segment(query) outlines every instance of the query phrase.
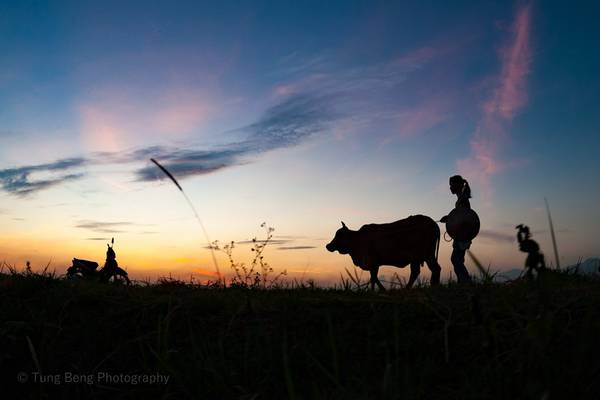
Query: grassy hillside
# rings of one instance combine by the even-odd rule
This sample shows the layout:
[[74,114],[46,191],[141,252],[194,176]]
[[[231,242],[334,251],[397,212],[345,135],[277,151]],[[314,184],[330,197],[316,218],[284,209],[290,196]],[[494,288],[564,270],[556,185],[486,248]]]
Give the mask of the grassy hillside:
[[[309,288],[258,290],[208,288],[170,282],[144,287],[67,281],[36,274],[0,274],[0,364],[4,391],[15,391],[16,398],[88,397],[93,398],[202,398],[213,399],[320,398],[343,399],[389,398],[532,399],[596,398],[600,389],[600,281],[554,273],[542,281],[460,287],[455,285],[378,293]],[[145,374],[170,377],[168,383],[140,383]],[[120,376],[124,383],[108,382],[106,376]],[[82,383],[66,382],[77,377]]]

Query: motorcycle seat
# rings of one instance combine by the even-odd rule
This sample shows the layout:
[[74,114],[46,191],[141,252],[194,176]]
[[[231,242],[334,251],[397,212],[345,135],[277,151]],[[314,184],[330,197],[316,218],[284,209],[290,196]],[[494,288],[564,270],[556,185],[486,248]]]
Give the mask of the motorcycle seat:
[[97,262],[81,259],[73,258],[73,266],[79,266],[88,269],[96,270],[99,265]]

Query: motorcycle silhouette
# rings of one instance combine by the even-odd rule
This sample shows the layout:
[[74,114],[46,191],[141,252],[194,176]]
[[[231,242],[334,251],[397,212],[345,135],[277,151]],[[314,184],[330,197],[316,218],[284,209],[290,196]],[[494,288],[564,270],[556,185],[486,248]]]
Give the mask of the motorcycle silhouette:
[[72,266],[68,268],[66,274],[67,278],[76,279],[80,279],[97,280],[101,282],[109,282],[111,279],[115,282],[119,282],[123,280],[129,285],[131,282],[126,271],[119,267],[116,258],[116,254],[113,248],[114,246],[114,237],[111,241],[112,246],[107,244],[108,249],[107,249],[105,265],[99,270],[97,270],[99,264],[96,262],[77,258],[73,258],[72,262]]

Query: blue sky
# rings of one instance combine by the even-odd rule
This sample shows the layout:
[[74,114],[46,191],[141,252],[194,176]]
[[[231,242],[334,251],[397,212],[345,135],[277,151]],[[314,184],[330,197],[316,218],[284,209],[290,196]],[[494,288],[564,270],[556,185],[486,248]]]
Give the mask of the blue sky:
[[[342,220],[355,228],[369,222],[386,222],[422,212],[439,220],[455,203],[447,188],[447,177],[459,172],[471,182],[474,206],[484,223],[472,251],[495,268],[506,269],[522,265],[524,255],[516,250],[514,225],[529,223],[548,258],[552,258],[543,200],[547,196],[552,206],[563,264],[598,255],[600,214],[596,200],[600,192],[596,154],[599,147],[599,32],[592,3],[566,6],[558,2],[451,2],[221,2],[217,5],[192,2],[4,2],[0,7],[0,141],[0,193],[5,231],[0,251],[5,260],[21,265],[27,258],[44,265],[50,257],[60,271],[72,256],[101,259],[105,248],[101,240],[117,235],[119,260],[137,274],[211,274],[210,257],[196,220],[184,201],[148,159],[153,156],[166,165],[181,181],[213,239],[242,241],[261,234],[259,224],[264,221],[275,227],[277,243],[268,251],[274,267],[317,279],[333,279],[352,263],[348,257],[327,253],[324,247]],[[443,272],[450,273],[449,243],[441,251]],[[238,258],[249,257],[248,247],[240,246]]]

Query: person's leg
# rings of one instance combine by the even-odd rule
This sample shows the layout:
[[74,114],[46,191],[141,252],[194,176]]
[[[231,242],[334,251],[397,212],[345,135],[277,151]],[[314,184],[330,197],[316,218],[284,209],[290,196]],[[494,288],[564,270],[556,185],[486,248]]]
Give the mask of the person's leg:
[[471,279],[464,263],[465,254],[465,250],[461,249],[456,243],[453,247],[453,251],[451,257],[451,261],[454,267],[455,275],[456,273],[458,283],[467,283],[471,281]]

